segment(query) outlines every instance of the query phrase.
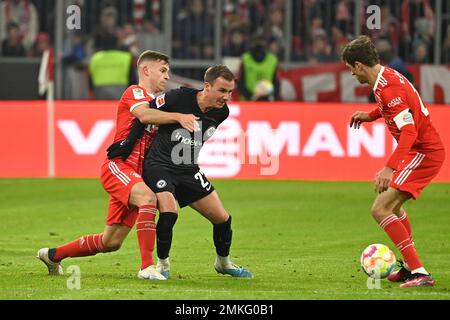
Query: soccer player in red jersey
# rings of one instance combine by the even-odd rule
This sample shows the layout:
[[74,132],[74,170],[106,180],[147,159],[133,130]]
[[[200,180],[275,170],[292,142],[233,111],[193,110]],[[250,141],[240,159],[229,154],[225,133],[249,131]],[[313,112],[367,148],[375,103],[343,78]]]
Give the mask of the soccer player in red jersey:
[[400,287],[433,286],[435,281],[422,264],[417,253],[412,237],[411,226],[405,210],[402,206],[409,198],[417,199],[422,191],[438,173],[445,159],[445,150],[440,138],[431,121],[430,112],[423,103],[417,91],[413,86],[403,75],[392,69],[380,65],[378,54],[371,40],[366,36],[360,36],[349,43],[343,48],[342,55],[343,61],[360,83],[366,83],[372,86],[378,105],[376,109],[370,112],[357,111],[351,116],[350,127],[359,128],[361,123],[374,121],[382,117],[391,133],[398,143],[396,148],[383,169],[376,174],[374,186],[378,195],[373,204],[371,211],[374,218],[384,230],[402,254],[405,263],[401,263],[401,269],[387,277],[392,282],[404,282]]
[[186,129],[192,132],[197,127],[196,118],[193,114],[170,113],[148,108],[149,102],[153,99],[154,95],[164,90],[169,79],[169,57],[158,52],[148,50],[141,54],[137,62],[139,78],[139,84],[130,86],[123,94],[118,105],[116,128],[114,142],[122,140],[128,136],[135,118],[139,119],[141,123],[149,125],[137,142],[126,160],[119,157],[105,160],[101,168],[101,181],[104,188],[110,195],[110,199],[105,228],[103,233],[84,236],[77,240],[54,248],[41,248],[36,256],[48,266],[49,274],[56,275],[64,274],[59,261],[69,257],[76,257],[91,256],[101,252],[109,252],[118,250],[135,223],[142,262],[138,275],[139,279],[166,280],[155,268],[152,256],[156,234],[155,218],[156,204],[156,196],[144,182],[141,178],[144,156],[157,132],[157,127],[152,125],[179,123]]

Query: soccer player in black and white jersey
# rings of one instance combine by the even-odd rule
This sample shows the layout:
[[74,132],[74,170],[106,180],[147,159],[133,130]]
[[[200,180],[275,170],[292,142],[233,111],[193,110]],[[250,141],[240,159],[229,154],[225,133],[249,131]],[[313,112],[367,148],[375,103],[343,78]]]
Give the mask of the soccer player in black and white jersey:
[[[172,230],[178,216],[177,203],[182,207],[189,206],[209,220],[213,225],[213,238],[217,255],[214,267],[217,272],[235,277],[249,278],[253,276],[247,269],[238,266],[231,262],[229,255],[232,239],[231,216],[224,208],[215,189],[199,167],[197,163],[198,155],[203,143],[211,137],[216,129],[229,116],[229,110],[227,104],[235,87],[235,78],[233,74],[225,65],[212,66],[205,72],[203,89],[181,88],[169,91],[153,100],[150,104],[150,108],[157,108],[162,111],[192,114],[198,117],[201,131],[191,133],[176,124],[164,125],[159,126],[158,132],[145,158],[143,177],[147,185],[157,194],[159,217],[157,224],[157,248],[158,260],[157,269],[168,278],[170,269],[169,256],[172,240]],[[132,132],[119,148],[130,148],[129,144],[133,144],[133,133],[139,132],[141,126],[140,122],[135,122]]]

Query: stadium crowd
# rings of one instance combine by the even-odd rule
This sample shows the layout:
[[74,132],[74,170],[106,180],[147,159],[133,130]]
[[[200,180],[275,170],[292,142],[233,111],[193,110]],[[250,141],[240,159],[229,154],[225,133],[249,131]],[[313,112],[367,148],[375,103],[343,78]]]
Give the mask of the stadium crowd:
[[[81,9],[81,30],[65,30],[62,56],[64,70],[77,69],[86,73],[92,55],[97,51],[113,48],[130,52],[135,62],[139,53],[149,48],[168,53],[173,59],[207,61],[221,61],[223,57],[240,57],[249,50],[254,36],[265,37],[268,51],[276,55],[281,63],[296,63],[304,65],[339,61],[341,47],[356,35],[357,29],[374,39],[386,62],[402,63],[434,63],[435,37],[435,24],[442,23],[442,35],[440,43],[441,56],[440,63],[450,63],[450,27],[449,23],[450,3],[443,0],[443,19],[436,22],[435,0],[364,0],[362,5],[358,7],[355,0],[291,0],[292,11],[286,13],[286,0],[224,0],[219,2],[212,0],[172,0],[171,5],[172,16],[171,30],[166,30],[164,11],[168,5],[161,0],[102,0],[96,1],[74,0],[63,0],[66,6],[76,3]],[[54,26],[56,18],[55,1],[41,0],[2,0],[1,25],[2,44],[0,55],[5,56],[28,57],[38,57],[55,42]],[[373,4],[378,5],[381,13],[381,29],[369,30],[366,25],[366,7]],[[217,43],[217,20],[220,16],[221,42]],[[179,74],[195,79],[195,73],[179,72]],[[216,12],[219,4],[222,14]],[[355,25],[355,21],[360,21],[360,27]],[[170,36],[170,46],[166,45]]]

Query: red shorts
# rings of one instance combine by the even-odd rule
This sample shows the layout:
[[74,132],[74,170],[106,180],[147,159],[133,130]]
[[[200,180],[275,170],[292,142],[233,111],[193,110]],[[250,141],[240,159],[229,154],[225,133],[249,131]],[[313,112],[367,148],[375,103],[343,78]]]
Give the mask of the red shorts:
[[390,186],[399,190],[409,193],[416,200],[423,190],[439,172],[445,158],[445,151],[443,150],[427,154],[416,152],[410,152],[406,158],[401,163],[398,169],[394,174]]
[[137,183],[143,182],[141,175],[136,172],[131,166],[121,161],[115,160],[114,161],[106,160],[101,168],[101,182],[105,190],[110,194],[110,198],[108,212],[106,220],[106,225],[119,224],[132,228],[134,225],[137,218],[138,212],[137,208],[129,208],[129,199],[132,187]]

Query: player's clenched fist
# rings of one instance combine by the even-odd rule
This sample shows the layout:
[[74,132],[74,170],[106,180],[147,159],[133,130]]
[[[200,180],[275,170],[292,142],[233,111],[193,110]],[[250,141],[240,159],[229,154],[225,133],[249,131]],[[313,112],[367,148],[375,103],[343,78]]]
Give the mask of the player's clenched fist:
[[373,120],[369,117],[369,116],[368,112],[360,111],[356,111],[352,116],[350,120],[350,127],[352,127],[356,129],[359,129],[361,125],[362,122],[369,122]]

